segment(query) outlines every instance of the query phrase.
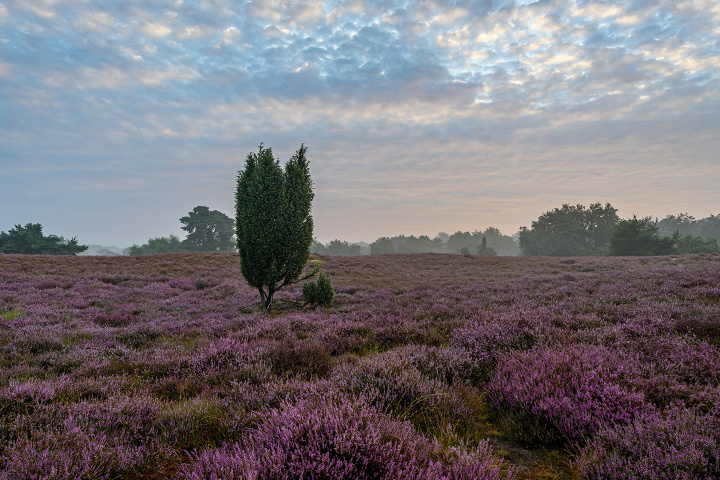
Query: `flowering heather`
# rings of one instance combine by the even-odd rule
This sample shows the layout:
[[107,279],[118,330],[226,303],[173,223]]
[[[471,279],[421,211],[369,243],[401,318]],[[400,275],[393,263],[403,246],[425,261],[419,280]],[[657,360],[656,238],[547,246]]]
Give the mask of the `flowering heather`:
[[515,437],[528,442],[553,442],[566,439],[579,440],[590,436],[602,427],[627,424],[649,408],[642,394],[630,387],[631,377],[636,372],[626,372],[625,366],[605,348],[590,345],[575,344],[561,349],[544,349],[540,351],[519,352],[505,357],[500,363],[488,385],[488,397],[501,413]]
[[586,445],[581,453],[578,464],[582,478],[642,479],[707,480],[720,477],[720,404],[716,404],[706,413],[679,407],[670,408],[663,414],[651,412],[624,426],[602,430]]
[[[256,291],[242,281],[237,254],[194,253],[136,257],[71,257],[0,255],[0,479],[113,478],[481,478],[696,479],[717,478],[720,440],[720,255],[708,254],[644,258],[514,258],[431,254],[317,258],[337,289],[332,305],[311,310],[274,309],[268,316],[258,311]],[[302,300],[302,286],[296,285],[278,294],[293,304]]]
[[474,450],[457,449],[445,453],[435,444],[417,433],[409,424],[397,421],[356,398],[330,394],[324,398],[308,397],[295,404],[284,404],[268,413],[262,424],[243,441],[193,455],[194,462],[182,468],[182,478],[191,479],[235,478],[242,479],[294,479],[307,478],[347,480],[380,479],[419,479],[487,480],[513,477],[512,470],[506,475],[501,474],[502,467],[493,460],[489,446],[485,442]]

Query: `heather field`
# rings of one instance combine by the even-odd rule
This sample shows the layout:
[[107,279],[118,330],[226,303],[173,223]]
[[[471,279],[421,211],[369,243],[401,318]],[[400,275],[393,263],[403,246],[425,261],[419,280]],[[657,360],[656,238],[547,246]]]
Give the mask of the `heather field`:
[[432,254],[313,258],[331,277],[337,293],[331,308],[299,309],[300,285],[280,292],[278,306],[269,316],[256,312],[258,295],[242,281],[237,254],[202,253],[133,257],[77,257],[0,255],[0,479],[178,478],[183,479],[708,479],[720,477],[720,255],[622,258],[488,257]]

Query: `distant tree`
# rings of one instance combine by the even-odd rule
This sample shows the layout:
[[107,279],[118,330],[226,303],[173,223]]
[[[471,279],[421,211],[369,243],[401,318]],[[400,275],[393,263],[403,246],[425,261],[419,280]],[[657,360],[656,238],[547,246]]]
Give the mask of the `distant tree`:
[[97,251],[96,255],[101,256],[121,256],[121,254],[106,248],[102,248]]
[[426,253],[435,251],[435,245],[431,239],[427,235],[422,235],[418,237],[412,235],[408,237],[404,237],[404,241],[399,246],[397,253]]
[[462,247],[460,253],[460,254],[464,255],[468,255],[470,254],[470,250],[466,247]]
[[480,246],[478,248],[478,255],[485,256],[495,256],[498,254],[497,253],[493,248],[488,246],[487,241],[485,236],[483,236]]
[[621,256],[640,256],[667,255],[675,252],[675,243],[679,237],[663,237],[659,235],[657,222],[652,221],[651,217],[647,217],[639,219],[634,215],[632,219],[620,220],[615,226],[613,235],[610,241],[610,255]]
[[513,238],[507,235],[503,235],[497,228],[489,227],[483,232],[476,232],[476,237],[481,235],[488,240],[487,241],[488,248],[492,248],[496,253],[497,255],[506,256],[514,256],[519,255],[520,251],[518,244]]
[[697,221],[697,235],[707,238],[713,238],[720,242],[720,214],[716,215],[711,214],[707,217],[701,219]]
[[320,242],[317,239],[313,238],[313,240],[311,244],[310,251],[312,253],[321,254],[325,254],[326,252],[326,247]]
[[85,251],[88,247],[85,245],[79,245],[75,237],[67,241],[63,236],[52,235],[44,236],[42,232],[42,225],[29,223],[24,226],[18,225],[6,232],[0,232],[0,253],[13,254],[39,254],[62,255],[76,255],[81,252]]
[[681,236],[694,235],[699,235],[698,221],[692,216],[687,213],[681,213],[677,215],[669,215],[657,222],[658,232],[661,236],[671,236],[677,233]]
[[329,243],[326,247],[325,252],[327,255],[344,256],[359,256],[361,253],[361,246],[357,244],[351,244],[346,241],[342,241],[335,239]]
[[572,256],[601,255],[607,254],[614,227],[618,221],[617,210],[608,203],[604,206],[596,202],[586,209],[583,205],[574,205],[565,204],[561,207],[546,212],[533,222],[531,228],[521,227],[519,234],[520,249],[523,255]]
[[[677,233],[683,238],[688,236],[714,239],[720,242],[720,215],[710,215],[706,218],[698,219],[687,213],[682,213],[675,215],[668,215],[657,223],[660,236],[671,236]],[[698,240],[687,240],[690,242],[698,242]]]
[[470,232],[464,232],[458,231],[449,236],[446,246],[448,253],[463,253],[463,248],[468,250],[468,252],[476,250],[480,240],[474,238]]
[[393,241],[388,237],[381,237],[370,244],[371,254],[375,255],[378,254],[391,254],[395,253],[395,247]]
[[446,232],[439,232],[432,240],[434,247],[434,252],[438,253],[442,253],[446,252],[446,244],[448,240],[449,236]]
[[684,237],[680,237],[678,233],[672,237],[675,242],[676,253],[681,254],[713,253],[720,253],[720,246],[718,242],[715,238],[687,235]]
[[234,231],[234,221],[230,217],[219,211],[215,210],[211,210],[206,206],[197,206],[186,216],[181,217],[180,222],[184,225],[180,228],[188,232],[187,237],[183,242],[187,251],[195,252],[208,251],[216,251],[231,252],[235,250],[235,241],[233,237]]
[[258,153],[251,152],[246,158],[245,169],[238,174],[236,193],[236,222],[237,245],[240,256],[241,271],[248,284],[259,291],[263,311],[269,311],[274,294],[281,288],[308,277],[312,273],[300,278],[308,260],[313,239],[313,220],[311,214],[311,204],[314,197],[308,162],[305,156],[306,148],[303,144],[286,164],[284,170],[273,156],[272,151],[261,144]]
[[128,255],[133,256],[138,256],[162,254],[185,252],[186,250],[185,244],[175,235],[171,235],[167,237],[150,238],[147,243],[141,245],[133,244],[128,251]]

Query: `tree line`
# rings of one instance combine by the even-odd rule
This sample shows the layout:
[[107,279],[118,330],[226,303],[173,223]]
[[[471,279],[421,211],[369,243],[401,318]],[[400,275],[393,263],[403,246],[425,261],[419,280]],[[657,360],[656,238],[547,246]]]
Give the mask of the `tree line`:
[[[482,231],[458,231],[452,234],[441,232],[432,238],[426,235],[381,237],[370,243],[353,243],[336,239],[324,245],[313,238],[309,252],[326,255],[352,256],[371,254],[449,253],[458,254],[514,256],[561,256],[654,255],[708,253],[720,253],[720,214],[697,219],[687,213],[671,214],[660,220],[647,217],[621,219],[611,204],[594,203],[589,206],[566,204],[544,213],[528,227],[522,227],[514,237],[504,235],[496,228],[490,227]],[[217,251],[230,252],[236,251],[236,222],[223,213],[205,206],[198,206],[179,219],[187,235],[184,240],[175,235],[152,238],[142,245],[135,244],[125,250],[128,255],[147,255],[186,252]],[[41,224],[28,223],[24,226],[18,225],[6,232],[0,232],[0,253],[75,255],[87,250],[88,246],[79,244],[76,238],[68,239],[55,235],[43,235]]]
[[496,228],[490,227],[483,231],[458,231],[450,235],[444,232],[439,232],[433,239],[426,235],[417,236],[412,235],[408,236],[402,235],[390,237],[380,237],[370,244],[352,243],[336,239],[326,244],[314,240],[311,246],[311,252],[326,255],[352,256],[368,254],[390,254],[399,253],[403,254],[420,253],[445,253],[510,256],[519,254],[519,247],[513,238],[503,234]]
[[688,214],[668,215],[662,220],[654,220],[650,217],[639,218],[634,214],[632,218],[622,219],[617,215],[617,209],[610,204],[593,203],[589,206],[564,204],[560,207],[543,213],[529,228],[521,227],[518,236],[521,255],[562,256],[639,256],[702,253],[720,253],[720,216],[713,215],[698,221]]

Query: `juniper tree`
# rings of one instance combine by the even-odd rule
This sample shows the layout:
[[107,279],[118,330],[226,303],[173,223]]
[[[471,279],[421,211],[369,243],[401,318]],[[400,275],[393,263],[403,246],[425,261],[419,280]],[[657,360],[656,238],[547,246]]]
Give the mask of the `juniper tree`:
[[259,290],[263,311],[268,311],[274,294],[283,287],[297,282],[308,260],[313,237],[313,221],[310,213],[312,200],[314,196],[308,162],[304,155],[307,149],[303,144],[286,164],[284,170],[274,157],[270,148],[265,148],[261,144],[257,153],[251,152],[247,157],[245,167],[237,176],[236,201],[236,223],[237,245],[240,256],[241,272],[249,285]]

